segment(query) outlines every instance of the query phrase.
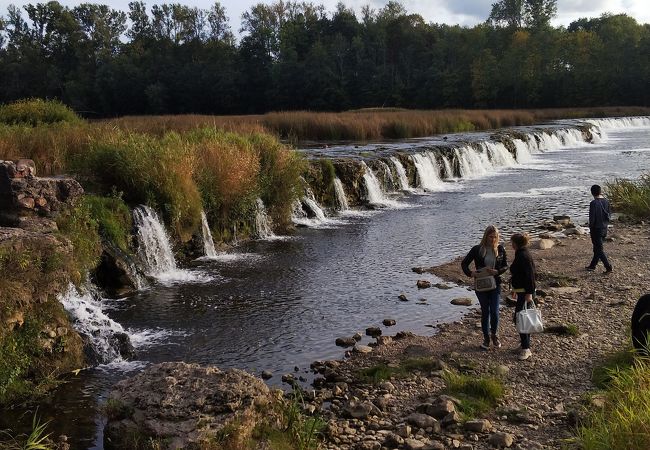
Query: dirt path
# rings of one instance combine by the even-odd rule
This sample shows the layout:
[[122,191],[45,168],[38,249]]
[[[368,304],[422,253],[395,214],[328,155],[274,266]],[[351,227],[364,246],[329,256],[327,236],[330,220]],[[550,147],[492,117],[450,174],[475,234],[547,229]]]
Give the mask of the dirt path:
[[[327,448],[457,448],[472,449],[495,448],[489,440],[495,433],[506,432],[514,438],[513,448],[570,448],[571,429],[574,419],[573,411],[578,410],[587,393],[595,388],[591,381],[592,369],[611,353],[625,347],[629,341],[629,324],[633,307],[640,296],[650,291],[650,229],[645,225],[616,224],[605,247],[614,268],[614,273],[603,275],[601,266],[595,273],[583,270],[592,256],[589,236],[571,236],[557,241],[555,246],[546,250],[532,250],[538,272],[538,289],[546,293],[541,306],[546,326],[576,325],[578,336],[545,333],[532,336],[532,357],[525,361],[518,361],[519,338],[512,322],[513,307],[502,306],[500,328],[503,345],[501,349],[481,350],[480,315],[473,306],[463,320],[442,327],[439,333],[431,337],[412,336],[376,347],[371,354],[353,356],[336,369],[351,384],[345,395],[332,403]],[[436,433],[434,429],[413,427],[410,437],[403,427],[418,405],[438,394],[445,385],[437,373],[417,374],[408,378],[391,380],[392,387],[355,386],[354,375],[360,367],[371,367],[381,362],[395,365],[405,357],[424,355],[450,362],[468,361],[477,375],[501,373],[508,392],[499,407],[485,417],[493,426],[486,433],[468,432],[459,424]],[[378,404],[377,398],[383,398],[381,414],[358,419],[349,419],[349,401],[368,401]],[[448,281],[468,280],[460,270],[458,260],[427,270]],[[412,438],[388,445],[385,438],[397,434]],[[413,283],[431,276],[413,273]]]

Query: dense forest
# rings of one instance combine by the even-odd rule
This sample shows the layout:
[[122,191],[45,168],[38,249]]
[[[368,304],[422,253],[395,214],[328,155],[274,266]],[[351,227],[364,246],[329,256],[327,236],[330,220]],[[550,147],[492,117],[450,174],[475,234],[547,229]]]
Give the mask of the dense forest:
[[0,19],[0,103],[28,97],[59,99],[88,118],[140,114],[245,114],[281,110],[317,110],[336,111],[368,107],[441,108],[530,108],[620,105],[650,105],[650,26],[623,14],[580,19],[563,28],[549,25],[556,12],[556,0],[502,0],[494,4],[487,20],[473,28],[426,22],[420,15],[408,13],[402,4],[393,1],[377,11],[365,6],[359,16],[340,2],[333,13],[316,4],[279,1],[269,5],[257,4],[242,15],[239,39],[232,32],[225,9],[217,2],[208,10],[177,4],[155,5],[148,9],[144,2],[131,2],[126,13],[104,5],[84,3],[69,9],[54,1],[10,8]]

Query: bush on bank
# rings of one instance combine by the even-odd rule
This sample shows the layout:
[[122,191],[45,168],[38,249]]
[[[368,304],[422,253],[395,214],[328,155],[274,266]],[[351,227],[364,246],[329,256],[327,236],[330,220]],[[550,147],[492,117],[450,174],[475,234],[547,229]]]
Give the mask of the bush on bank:
[[650,218],[650,173],[645,173],[636,181],[631,180],[617,179],[606,184],[607,195],[616,211],[638,218]]
[[80,117],[71,109],[59,101],[34,98],[21,100],[5,105],[0,105],[0,123],[11,125],[17,125],[22,124],[32,126],[65,122],[66,123],[77,123],[81,122]]

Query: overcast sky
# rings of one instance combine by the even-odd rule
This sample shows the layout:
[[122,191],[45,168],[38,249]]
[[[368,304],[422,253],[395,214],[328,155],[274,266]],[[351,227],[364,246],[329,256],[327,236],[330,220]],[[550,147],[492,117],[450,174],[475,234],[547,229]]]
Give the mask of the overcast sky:
[[[421,14],[426,22],[456,24],[471,26],[484,21],[488,16],[492,5],[497,0],[401,0],[408,12]],[[640,23],[650,23],[650,0],[558,0],[558,13],[553,22],[554,25],[568,25],[573,21],[582,17],[595,18],[606,12],[615,14],[625,13],[633,17]],[[232,30],[237,34],[240,27],[241,14],[255,4],[261,3],[270,4],[273,0],[220,0],[231,22]],[[344,4],[359,13],[362,6],[369,5],[374,9],[381,9],[389,0],[343,0]],[[184,1],[176,0],[160,1],[145,1],[147,6],[165,3],[180,3],[208,10],[214,2],[209,0],[194,0]],[[86,0],[87,3],[107,4],[117,9],[127,12],[129,0],[108,0],[102,1]],[[39,1],[7,0],[0,0],[0,15],[5,15],[9,4],[20,6],[31,3],[39,3]],[[310,2],[316,4],[323,4],[328,12],[334,11],[339,0],[323,0]],[[84,2],[75,2],[64,0],[58,0],[63,4],[71,7]],[[42,4],[47,0],[41,0]]]

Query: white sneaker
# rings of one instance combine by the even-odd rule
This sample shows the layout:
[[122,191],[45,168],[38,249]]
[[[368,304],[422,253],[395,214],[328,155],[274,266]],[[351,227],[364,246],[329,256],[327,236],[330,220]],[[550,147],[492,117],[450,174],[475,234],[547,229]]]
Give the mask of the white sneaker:
[[529,358],[532,354],[531,350],[529,349],[522,349],[518,358],[520,360],[525,360]]

